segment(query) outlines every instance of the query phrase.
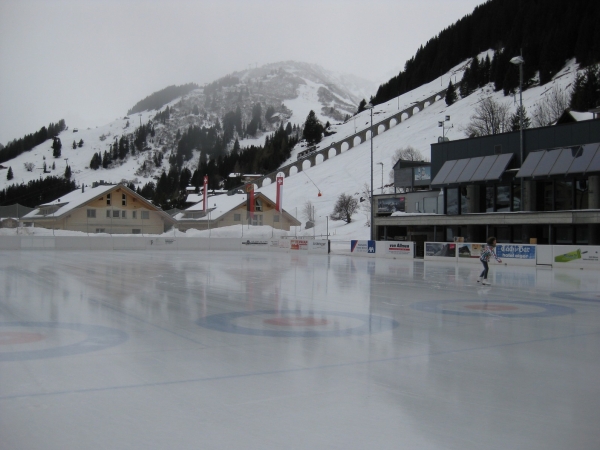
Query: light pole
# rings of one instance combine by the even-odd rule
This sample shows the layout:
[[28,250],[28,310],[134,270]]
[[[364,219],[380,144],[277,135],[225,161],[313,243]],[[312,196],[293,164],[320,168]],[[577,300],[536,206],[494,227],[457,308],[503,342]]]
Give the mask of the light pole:
[[450,120],[450,116],[448,115],[446,115],[444,121],[438,121],[438,127],[442,127],[443,129],[443,135],[440,141],[438,137],[438,142],[445,142],[447,139],[445,136],[445,130],[448,129],[453,128],[453,125],[447,128],[445,126],[445,122],[449,122]]
[[371,113],[370,142],[371,149],[370,162],[370,205],[371,209],[370,220],[370,240],[374,240],[374,215],[373,192],[373,128],[373,107],[372,103],[368,103],[365,107],[365,109],[369,109]]
[[381,165],[381,194],[383,194],[384,187],[383,178],[383,174],[384,164],[381,162],[378,163],[378,165]]
[[[523,68],[524,60],[522,56],[516,56],[509,61],[514,64],[519,66],[520,82],[520,91],[519,89],[520,97],[520,109],[519,114],[520,118],[520,122],[519,126],[520,130],[520,162],[521,168],[523,165],[523,115],[524,115],[522,99],[523,75]],[[521,179],[520,183],[520,205],[519,210],[522,211],[524,210],[524,181],[525,180]]]

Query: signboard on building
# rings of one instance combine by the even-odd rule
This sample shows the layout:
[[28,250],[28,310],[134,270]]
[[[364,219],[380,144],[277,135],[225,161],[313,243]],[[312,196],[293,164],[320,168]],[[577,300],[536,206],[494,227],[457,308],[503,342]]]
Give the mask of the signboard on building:
[[416,186],[425,185],[429,185],[431,182],[431,166],[426,166],[413,167],[414,179],[414,185]]
[[405,212],[405,197],[399,197],[397,198],[386,198],[377,200],[377,210],[378,214],[384,214],[388,213],[391,214],[398,211]]

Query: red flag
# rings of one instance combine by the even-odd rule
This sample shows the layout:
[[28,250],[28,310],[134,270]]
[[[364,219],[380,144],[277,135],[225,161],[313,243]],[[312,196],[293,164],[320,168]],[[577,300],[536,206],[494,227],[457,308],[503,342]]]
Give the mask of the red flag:
[[207,198],[208,194],[207,190],[208,186],[208,176],[206,175],[204,176],[203,195],[203,209],[206,213],[207,207]]
[[252,218],[254,217],[255,206],[254,191],[254,184],[250,184],[246,186],[247,198],[247,210],[249,213],[249,217]]
[[276,204],[276,210],[281,213],[282,212],[283,192],[283,177],[277,177],[277,183]]

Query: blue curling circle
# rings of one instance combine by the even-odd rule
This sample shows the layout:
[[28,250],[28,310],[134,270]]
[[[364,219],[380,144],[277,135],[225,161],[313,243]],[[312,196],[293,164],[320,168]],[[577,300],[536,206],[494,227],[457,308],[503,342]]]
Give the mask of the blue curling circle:
[[87,334],[87,338],[80,342],[73,344],[45,349],[41,349],[28,351],[0,352],[0,361],[21,361],[68,356],[98,351],[118,345],[124,342],[128,339],[128,334],[123,331],[103,326],[68,323],[40,322],[0,322],[0,327],[4,326],[9,327],[40,328],[63,329],[77,331]]
[[203,327],[224,332],[238,334],[258,336],[281,337],[328,337],[355,336],[379,333],[391,330],[397,327],[400,323],[390,318],[377,315],[370,315],[340,312],[320,311],[311,311],[315,315],[325,315],[329,317],[342,317],[361,320],[362,324],[357,327],[335,330],[280,330],[252,328],[235,325],[234,320],[243,317],[259,315],[269,315],[292,318],[297,316],[297,311],[289,310],[280,311],[274,310],[259,310],[261,311],[227,313],[211,315],[196,321],[197,324]]
[[[491,313],[495,316],[511,318],[527,318],[550,317],[571,314],[577,312],[572,308],[553,304],[523,301],[494,301],[492,300],[483,302],[479,300],[437,300],[414,303],[410,307],[419,311],[454,315],[479,317],[484,316],[489,317]],[[475,311],[459,311],[442,309],[444,305],[459,303],[483,304],[488,303],[514,305],[522,305],[543,308],[543,311],[532,313],[513,313],[489,312],[483,311],[479,312]]]

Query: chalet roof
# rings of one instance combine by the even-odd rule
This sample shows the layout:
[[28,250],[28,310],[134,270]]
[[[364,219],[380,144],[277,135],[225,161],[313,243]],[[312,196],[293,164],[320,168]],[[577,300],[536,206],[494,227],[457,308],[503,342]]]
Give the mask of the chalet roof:
[[58,208],[50,215],[56,219],[96,199],[114,191],[122,190],[137,199],[149,209],[159,212],[170,221],[173,221],[170,216],[137,193],[123,184],[115,185],[100,185],[83,190],[79,189],[73,191],[51,202],[40,205],[35,209],[23,217],[23,219],[48,218],[48,215],[41,214],[42,208],[54,207]]

